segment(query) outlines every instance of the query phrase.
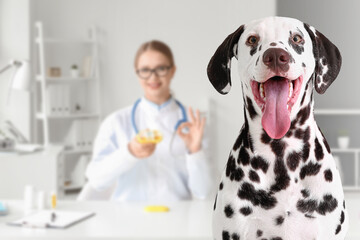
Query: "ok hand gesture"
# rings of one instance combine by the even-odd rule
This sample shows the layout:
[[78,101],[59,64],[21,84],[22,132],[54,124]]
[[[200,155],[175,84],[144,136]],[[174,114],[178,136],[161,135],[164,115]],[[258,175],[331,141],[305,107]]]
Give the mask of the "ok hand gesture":
[[[185,122],[180,125],[177,130],[177,133],[180,137],[185,143],[186,146],[191,153],[194,153],[200,150],[201,150],[201,144],[206,120],[204,117],[200,119],[200,114],[199,110],[196,110],[196,116],[194,116],[191,106],[189,109],[190,122]],[[184,128],[188,128],[188,132],[184,133],[183,130]]]

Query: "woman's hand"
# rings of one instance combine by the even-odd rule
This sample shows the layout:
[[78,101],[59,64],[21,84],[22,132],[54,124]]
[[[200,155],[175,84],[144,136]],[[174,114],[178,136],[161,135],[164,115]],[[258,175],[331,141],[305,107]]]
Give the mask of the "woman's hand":
[[[189,110],[190,122],[186,122],[181,124],[177,130],[177,133],[185,143],[186,146],[190,152],[190,153],[194,153],[200,150],[201,150],[201,145],[206,119],[204,118],[200,119],[200,113],[198,109],[196,112],[196,118],[194,115],[191,107],[189,107]],[[185,133],[184,134],[183,129],[187,127],[188,131],[189,132]]]
[[129,150],[131,154],[138,158],[144,158],[148,157],[153,154],[154,150],[155,152],[156,144],[154,143],[139,143],[136,138],[133,138],[131,142],[129,142],[128,147]]

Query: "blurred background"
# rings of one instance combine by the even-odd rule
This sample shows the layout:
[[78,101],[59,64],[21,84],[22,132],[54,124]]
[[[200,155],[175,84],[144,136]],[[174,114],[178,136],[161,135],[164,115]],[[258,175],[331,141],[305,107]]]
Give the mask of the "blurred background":
[[[315,0],[296,1],[284,0],[195,0],[4,0],[0,0],[0,67],[5,66],[13,59],[29,63],[31,84],[24,92],[11,89],[10,83],[15,70],[10,69],[0,75],[0,129],[3,134],[19,143],[32,143],[16,152],[4,150],[0,153],[0,198],[21,198],[25,184],[32,184],[45,190],[56,190],[62,198],[74,198],[85,183],[84,170],[91,156],[92,142],[101,121],[113,111],[133,104],[142,93],[134,71],[134,55],[141,43],[153,39],[165,41],[173,50],[177,71],[172,84],[174,95],[186,105],[198,108],[206,114],[211,137],[212,161],[217,179],[225,165],[230,150],[243,123],[243,101],[236,67],[232,67],[233,87],[229,94],[223,97],[213,89],[206,76],[206,67],[215,50],[225,38],[242,24],[257,18],[276,15],[296,18],[313,26],[331,40],[340,50],[343,57],[343,66],[338,78],[324,95],[316,95],[315,107],[317,120],[339,161],[346,191],[355,192],[360,190],[359,169],[360,139],[360,101],[359,96],[360,82],[357,78],[358,53],[357,40],[360,34],[356,29],[360,19],[356,10],[360,8],[360,1]],[[235,59],[232,64],[236,66]]]

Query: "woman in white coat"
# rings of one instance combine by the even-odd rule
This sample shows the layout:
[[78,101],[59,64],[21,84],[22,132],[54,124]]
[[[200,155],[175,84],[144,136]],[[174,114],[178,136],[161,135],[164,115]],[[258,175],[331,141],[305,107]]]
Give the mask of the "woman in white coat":
[[[133,105],[113,113],[104,120],[96,137],[93,158],[87,169],[86,175],[92,188],[100,191],[116,184],[116,186],[111,199],[121,201],[137,200],[146,201],[162,201],[185,200],[195,198],[205,199],[213,188],[210,164],[207,154],[207,142],[204,138],[205,118],[201,118],[198,110],[194,115],[190,107],[187,115],[182,104],[171,96],[170,84],[176,69],[170,48],[165,44],[159,41],[149,41],[140,46],[135,57],[135,69],[141,86],[145,94]],[[141,129],[155,129],[162,133],[164,139],[159,143],[140,143],[135,136]]]

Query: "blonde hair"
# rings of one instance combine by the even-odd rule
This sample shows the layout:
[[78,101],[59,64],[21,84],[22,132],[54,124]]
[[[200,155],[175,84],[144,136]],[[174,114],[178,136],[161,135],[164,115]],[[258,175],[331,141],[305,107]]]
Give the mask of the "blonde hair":
[[167,57],[170,63],[170,66],[174,66],[174,60],[172,52],[169,46],[163,42],[156,40],[152,40],[142,44],[138,49],[135,56],[134,65],[136,69],[137,67],[138,61],[141,55],[148,50],[152,50],[157,51],[161,53]]

